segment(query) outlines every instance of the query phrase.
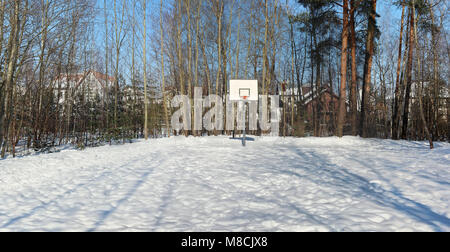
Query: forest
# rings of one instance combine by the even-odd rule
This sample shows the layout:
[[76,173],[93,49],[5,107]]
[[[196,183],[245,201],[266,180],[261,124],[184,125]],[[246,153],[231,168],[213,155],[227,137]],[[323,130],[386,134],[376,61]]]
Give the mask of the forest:
[[[335,0],[158,0],[0,0],[0,130],[1,158],[28,151],[47,152],[57,146],[72,145],[78,148],[125,142],[138,138],[170,137],[175,134],[199,136],[212,133],[192,130],[174,132],[170,127],[170,117],[178,109],[172,106],[171,99],[177,95],[186,95],[193,100],[195,87],[202,87],[204,97],[210,94],[226,97],[231,79],[258,79],[260,95],[280,95],[280,136],[315,137],[352,135],[367,138],[428,141],[431,149],[434,141],[450,141],[448,88],[450,51],[448,38],[449,6],[446,0]],[[211,134],[231,134],[228,130]],[[265,135],[260,131],[252,134]]]

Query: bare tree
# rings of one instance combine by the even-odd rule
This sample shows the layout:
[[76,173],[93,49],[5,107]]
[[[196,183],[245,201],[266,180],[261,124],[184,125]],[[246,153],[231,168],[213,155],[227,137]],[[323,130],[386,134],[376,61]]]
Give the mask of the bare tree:
[[[424,113],[423,99],[422,94],[423,94],[423,78],[421,78],[422,80],[418,81],[419,84],[420,82],[420,86],[418,86],[419,93],[418,97],[419,103],[420,108],[419,109],[420,115],[428,141],[429,141],[430,149],[434,148],[433,140],[428,127],[427,124]],[[416,13],[415,6],[415,2],[416,1],[412,0],[413,2],[412,12],[414,23],[413,22],[414,32],[414,39],[417,50],[419,50],[419,48],[417,36],[417,18],[415,17]],[[417,66],[418,70],[416,73],[418,76],[421,72],[421,64],[419,56],[419,53],[417,53]]]
[[147,15],[146,8],[147,3],[146,0],[143,0],[143,58],[144,86],[144,134],[145,140],[148,140],[148,99],[147,94],[148,96],[147,87],[147,55],[146,46],[147,42],[146,38],[147,34],[146,15]]
[[106,128],[109,128],[109,93],[108,89],[109,85],[109,79],[108,77],[109,73],[108,68],[109,64],[108,55],[109,50],[108,39],[108,20],[107,7],[106,0],[104,0],[104,9],[105,29],[105,76],[106,74],[105,83],[105,87],[103,99],[104,101],[104,111],[105,109],[104,115],[106,122]]
[[161,48],[161,52],[160,50],[161,56],[161,80],[162,86],[163,104],[165,121],[165,125],[167,129],[168,135],[169,138],[170,136],[170,127],[168,118],[167,101],[165,84],[164,63],[164,46],[163,25],[163,19],[162,15],[163,5],[163,0],[161,0],[160,3],[160,30]]
[[114,92],[114,128],[117,129],[118,127],[118,102],[119,96],[118,98],[119,92],[119,67],[121,47],[122,47],[125,36],[124,27],[126,1],[123,0],[122,5],[122,9],[120,17],[117,8],[117,0],[114,0],[114,27],[116,59],[115,64],[115,69]]
[[403,38],[402,40],[404,23],[405,6],[403,2],[402,1],[402,6],[401,25],[400,29],[399,46],[398,54],[397,67],[396,79],[394,104],[392,116],[392,139],[396,140],[397,138],[398,140],[398,132],[400,116],[400,108],[401,100],[400,91],[402,88],[400,87],[401,83],[400,76],[402,57],[402,46]]
[[265,0],[264,3],[265,8],[264,9],[265,24],[264,27],[264,38],[263,57],[263,65],[262,84],[262,91],[265,96],[267,93],[266,89],[267,71],[268,57],[267,59],[268,42],[269,22],[269,16],[268,11],[269,9],[268,0]]
[[10,116],[12,110],[10,107],[12,103],[13,93],[13,79],[16,68],[19,50],[20,18],[19,20],[20,12],[20,1],[14,1],[14,7],[11,11],[10,20],[10,24],[11,28],[7,51],[7,62],[5,71],[6,71],[4,82],[4,86],[5,92],[3,100],[2,108],[0,112],[0,139],[2,142],[2,146],[1,157],[4,158],[5,157],[6,147],[8,139],[9,125],[11,117]]
[[406,87],[403,114],[403,120],[401,138],[406,140],[408,135],[409,110],[410,108],[410,99],[412,84],[413,57],[414,55],[414,31],[415,15],[411,7],[409,7],[409,30],[408,55],[406,69]]

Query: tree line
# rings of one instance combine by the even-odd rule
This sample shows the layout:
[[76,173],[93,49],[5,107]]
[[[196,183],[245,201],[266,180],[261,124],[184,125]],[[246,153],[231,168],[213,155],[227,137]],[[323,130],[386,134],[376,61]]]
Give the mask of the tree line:
[[[201,87],[204,95],[214,94],[226,97],[229,79],[258,79],[261,94],[280,94],[281,119],[280,134],[286,136],[358,135],[366,137],[418,140],[439,141],[449,140],[448,78],[449,48],[447,39],[448,7],[444,1],[432,0],[363,1],[359,0],[303,0],[297,1],[275,0],[170,0],[106,0],[102,1],[84,0],[0,0],[0,131],[1,157],[25,150],[44,151],[60,145],[73,144],[81,148],[107,143],[122,142],[135,138],[146,138],[172,135],[169,123],[174,109],[169,102],[174,95],[186,95],[193,100],[195,87]],[[84,80],[94,72],[102,83],[101,90],[95,90]],[[329,89],[336,99],[328,100],[322,93]],[[185,131],[186,135],[198,135],[203,132]],[[314,101],[308,106],[307,91]]]

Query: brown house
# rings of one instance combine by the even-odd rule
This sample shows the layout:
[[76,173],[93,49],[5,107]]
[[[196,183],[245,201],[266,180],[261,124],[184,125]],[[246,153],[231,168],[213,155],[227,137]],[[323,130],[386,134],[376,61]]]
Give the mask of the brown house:
[[[329,85],[322,86],[319,92],[317,91],[315,85],[313,89],[308,84],[301,87],[301,89],[295,88],[293,90],[290,88],[286,89],[282,86],[281,90],[283,90],[281,94],[281,106],[283,107],[284,100],[289,108],[295,98],[295,102],[301,101],[301,108],[298,107],[298,103],[294,105],[297,111],[301,113],[301,118],[303,118],[304,123],[307,123],[306,127],[307,131],[312,131],[313,123],[314,119],[316,118],[320,119],[317,126],[321,136],[327,136],[333,134],[335,127],[339,105],[339,96],[334,93]],[[346,102],[348,112],[348,102]]]
[[[338,105],[339,98],[332,90],[330,86],[326,85],[321,88],[320,92],[317,92],[315,86],[313,91],[309,85],[306,85],[301,88],[300,93],[296,87],[293,92],[289,89],[285,90],[283,87],[283,94],[289,107],[292,101],[292,97],[295,97],[296,101],[302,100],[304,109],[305,107],[306,117],[306,121],[311,121],[313,117],[317,103],[319,102],[319,110],[320,114],[325,115],[325,119],[328,120],[332,119],[332,116],[337,112],[339,104]],[[299,99],[299,94],[301,95],[301,99]]]
[[[304,88],[304,105],[306,113],[306,119],[311,122],[313,119],[313,114],[318,112],[326,123],[333,119],[338,110],[339,106],[339,97],[333,92],[329,86],[324,86],[318,95],[315,89],[311,94],[311,88],[309,87]],[[315,111],[317,105],[319,105],[318,110],[320,111]]]

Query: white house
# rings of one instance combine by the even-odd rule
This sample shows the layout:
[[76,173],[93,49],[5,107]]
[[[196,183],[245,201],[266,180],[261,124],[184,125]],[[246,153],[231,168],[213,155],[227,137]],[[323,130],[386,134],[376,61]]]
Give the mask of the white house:
[[93,101],[97,97],[101,99],[103,98],[106,92],[106,87],[112,88],[116,78],[91,70],[83,73],[69,74],[63,74],[54,80],[53,85],[55,89],[55,97],[60,96],[59,101],[60,104],[64,103],[64,101],[70,97],[74,97],[78,95],[83,95],[86,101]]

